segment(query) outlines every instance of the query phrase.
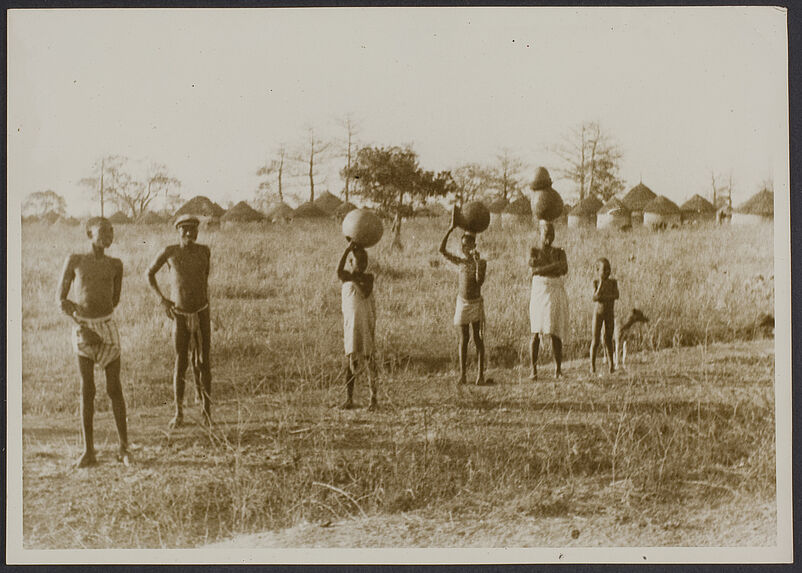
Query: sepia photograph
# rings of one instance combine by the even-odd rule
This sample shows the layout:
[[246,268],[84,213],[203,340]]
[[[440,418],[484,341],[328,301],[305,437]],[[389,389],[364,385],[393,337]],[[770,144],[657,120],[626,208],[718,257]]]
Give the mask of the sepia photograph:
[[526,7],[404,8],[15,9],[7,11],[7,559],[9,563],[780,563],[792,561],[791,472],[791,289],[787,9],[772,7]]

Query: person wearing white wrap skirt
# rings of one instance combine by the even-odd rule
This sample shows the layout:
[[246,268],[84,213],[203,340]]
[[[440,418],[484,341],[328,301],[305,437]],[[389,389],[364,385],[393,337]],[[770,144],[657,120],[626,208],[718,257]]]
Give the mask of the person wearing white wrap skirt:
[[540,220],[540,248],[532,248],[530,252],[529,265],[531,273],[531,291],[529,308],[531,332],[530,354],[531,362],[531,380],[537,380],[537,363],[541,336],[551,336],[555,365],[555,377],[561,377],[562,346],[567,335],[569,316],[569,304],[563,281],[568,269],[567,259],[564,250],[551,246],[554,239],[554,226],[549,222]]

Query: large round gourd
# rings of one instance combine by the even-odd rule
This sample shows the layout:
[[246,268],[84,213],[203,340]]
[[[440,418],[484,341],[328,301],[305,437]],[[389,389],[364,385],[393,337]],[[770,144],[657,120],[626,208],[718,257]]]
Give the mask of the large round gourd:
[[564,206],[563,202],[559,194],[553,188],[546,188],[546,189],[534,191],[533,212],[536,218],[540,220],[553,221],[561,216]]
[[372,211],[365,209],[354,209],[347,214],[343,220],[342,225],[342,232],[344,236],[364,248],[370,247],[378,243],[383,234],[383,227],[380,218]]
[[462,208],[457,210],[457,224],[463,229],[475,233],[480,233],[487,229],[490,223],[490,213],[487,207],[482,202],[476,201],[465,203]]

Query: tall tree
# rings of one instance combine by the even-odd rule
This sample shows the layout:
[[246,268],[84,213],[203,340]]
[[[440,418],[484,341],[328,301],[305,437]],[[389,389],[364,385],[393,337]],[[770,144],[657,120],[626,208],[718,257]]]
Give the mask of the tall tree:
[[29,195],[22,204],[21,209],[21,213],[23,217],[40,217],[50,212],[63,216],[66,214],[66,200],[54,191],[48,190],[34,192]]
[[400,246],[401,220],[405,211],[415,202],[424,203],[430,196],[441,196],[453,191],[453,180],[448,172],[436,173],[424,170],[419,167],[417,154],[409,147],[364,147],[357,152],[354,163],[349,171],[354,183],[352,193],[376,204],[381,212],[394,217],[393,229],[394,235],[394,245]]
[[105,216],[105,201],[109,199],[107,190],[108,184],[108,176],[112,173],[118,172],[120,167],[125,161],[124,157],[117,155],[109,155],[101,158],[95,162],[92,169],[93,175],[80,179],[78,183],[89,191],[93,197],[99,201],[100,211],[100,216]]
[[178,179],[170,175],[168,169],[164,164],[156,162],[151,163],[144,175],[140,176],[136,174],[128,159],[123,156],[107,156],[100,160],[101,170],[98,177],[90,177],[82,179],[78,182],[89,188],[101,201],[101,217],[105,214],[104,204],[108,199],[119,208],[128,211],[133,218],[139,217],[159,197],[166,198],[177,190],[181,184]]
[[469,163],[458,167],[450,172],[454,183],[453,192],[456,204],[461,207],[466,202],[472,201],[478,198],[484,198],[496,182],[496,175],[494,171],[487,169],[476,163]]
[[522,189],[523,185],[523,172],[525,168],[525,163],[508,148],[503,148],[496,156],[496,162],[491,171],[494,181],[494,186],[497,190],[500,197],[507,200]]
[[570,130],[562,142],[551,148],[564,163],[557,171],[560,176],[572,180],[577,185],[580,201],[587,195],[595,195],[605,200],[624,189],[625,184],[618,173],[623,155],[620,147],[598,122],[585,122]]
[[283,185],[283,180],[285,172],[286,148],[285,144],[280,144],[275,150],[273,159],[271,159],[257,170],[256,175],[262,179],[259,183],[257,191],[257,201],[265,206],[270,203],[274,192],[276,192],[279,201],[284,202]]
[[326,153],[330,147],[330,143],[318,138],[315,134],[314,129],[310,127],[308,130],[308,136],[302,150],[294,155],[294,159],[299,162],[305,164],[305,174],[308,178],[309,184],[309,201],[314,201],[315,197],[315,181],[320,165],[325,159]]
[[340,145],[345,163],[344,167],[341,169],[340,174],[344,180],[344,201],[348,202],[349,198],[351,183],[351,168],[357,146],[356,138],[359,133],[359,126],[352,114],[347,114],[339,123],[344,130],[345,134]]

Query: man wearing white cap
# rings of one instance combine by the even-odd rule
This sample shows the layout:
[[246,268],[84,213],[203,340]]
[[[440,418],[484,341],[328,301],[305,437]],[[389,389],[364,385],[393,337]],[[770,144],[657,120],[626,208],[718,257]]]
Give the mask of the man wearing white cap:
[[[211,385],[210,340],[210,316],[208,292],[208,280],[210,269],[210,250],[208,246],[197,244],[199,220],[192,215],[182,215],[174,222],[180,237],[179,244],[168,246],[160,253],[148,270],[147,275],[149,283],[160,298],[166,313],[173,321],[173,339],[176,356],[173,377],[175,404],[175,415],[169,425],[172,429],[183,424],[183,401],[185,385],[184,375],[191,360],[196,387],[196,394],[201,396],[203,407],[203,418],[206,423],[211,423],[210,393]],[[166,263],[171,275],[171,299],[163,296],[156,279],[156,274]]]

